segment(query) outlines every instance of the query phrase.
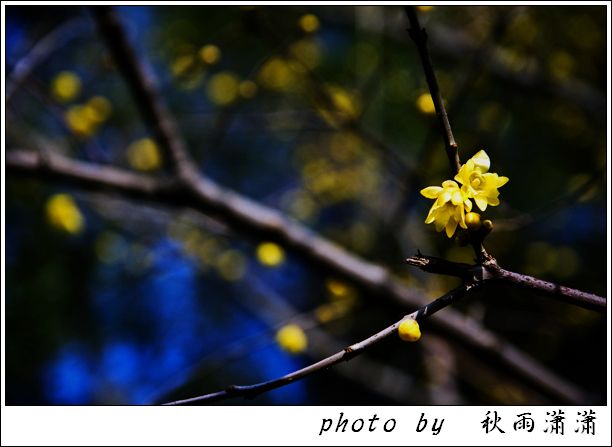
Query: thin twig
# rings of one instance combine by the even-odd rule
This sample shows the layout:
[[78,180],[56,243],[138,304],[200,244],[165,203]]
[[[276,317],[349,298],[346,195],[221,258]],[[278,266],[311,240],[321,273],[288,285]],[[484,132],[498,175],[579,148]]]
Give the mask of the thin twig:
[[408,31],[411,38],[415,43],[418,49],[424,71],[436,112],[443,131],[446,152],[454,175],[458,174],[460,167],[460,163],[457,149],[457,145],[454,139],[439,87],[437,81],[427,46],[426,47],[427,33],[420,26],[416,13],[413,6],[406,6],[405,8],[411,27]]
[[505,270],[499,267],[496,262],[473,265],[448,261],[440,258],[426,256],[419,253],[413,257],[406,259],[407,263],[418,267],[427,272],[458,277],[465,281],[469,281],[475,284],[483,284],[487,282],[499,282],[508,284],[549,296],[558,300],[601,313],[606,313],[607,299],[602,297],[552,283],[529,276]]
[[226,390],[198,397],[173,402],[165,405],[178,405],[200,403],[210,403],[240,397],[251,399],[262,393],[296,382],[322,370],[328,369],[341,362],[348,361],[357,356],[376,343],[396,332],[400,324],[405,320],[410,318],[420,321],[467,295],[474,287],[469,284],[464,284],[418,310],[406,316],[397,322],[374,335],[358,343],[354,344],[335,354],[307,367],[273,380],[246,386],[230,385]]

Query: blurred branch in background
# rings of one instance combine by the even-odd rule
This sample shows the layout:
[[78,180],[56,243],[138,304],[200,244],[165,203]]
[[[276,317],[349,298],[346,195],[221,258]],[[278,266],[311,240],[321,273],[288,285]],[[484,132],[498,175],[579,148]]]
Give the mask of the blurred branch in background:
[[[281,239],[286,246],[296,249],[316,263],[326,265],[329,270],[352,281],[359,286],[375,292],[378,296],[393,300],[394,306],[413,307],[422,299],[421,295],[391,278],[389,273],[383,268],[363,261],[309,231],[281,217],[279,213],[253,203],[200,177],[199,183],[211,188],[214,193],[199,197],[197,202],[190,205],[207,213],[211,209],[223,212],[226,221],[239,223],[238,228],[264,234],[268,239],[275,240]],[[188,207],[190,197],[177,190],[172,182],[159,181],[136,174],[132,174],[108,167],[102,168],[65,159],[55,155],[49,158],[50,165],[39,164],[36,155],[31,152],[12,150],[7,153],[6,163],[9,170],[33,173],[41,169],[43,178],[47,177],[64,180],[75,180],[85,187],[110,187],[124,192],[132,197],[151,200],[159,197],[160,201]],[[495,345],[506,344],[487,333],[472,322],[469,331],[465,331],[465,323],[452,327],[452,331],[471,346],[489,353]],[[531,362],[521,356],[520,363],[500,350],[498,358],[508,366],[516,368],[519,373],[533,380],[534,376],[531,372]],[[447,321],[439,320],[447,330],[451,328],[453,320],[460,317],[446,311]],[[565,394],[562,387],[555,384],[555,392]],[[332,359],[337,362],[342,361],[341,357]],[[513,347],[507,346],[508,351],[514,351]],[[548,380],[542,383],[552,383]]]

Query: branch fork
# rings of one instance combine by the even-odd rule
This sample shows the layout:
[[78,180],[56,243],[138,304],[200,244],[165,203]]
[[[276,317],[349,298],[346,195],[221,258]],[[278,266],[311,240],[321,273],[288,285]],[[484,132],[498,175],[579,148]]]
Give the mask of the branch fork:
[[419,267],[426,272],[458,277],[467,285],[481,285],[492,282],[508,284],[525,289],[594,311],[605,313],[608,299],[528,276],[502,269],[493,258],[485,262],[473,265],[448,261],[444,259],[423,255],[419,250],[417,255],[406,259],[407,264]]

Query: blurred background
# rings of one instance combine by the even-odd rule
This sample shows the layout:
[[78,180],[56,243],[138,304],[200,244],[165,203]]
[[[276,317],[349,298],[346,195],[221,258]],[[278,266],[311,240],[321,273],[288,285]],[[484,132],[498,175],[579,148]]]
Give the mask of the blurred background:
[[[45,180],[6,168],[5,189],[5,360],[7,405],[144,404],[167,402],[273,379],[314,363],[389,326],[417,308],[397,306],[289,248],[189,208],[128,199],[118,192],[84,191],[70,182]],[[403,6],[121,6],[115,8],[131,44],[156,85],[203,176],[280,212],[357,256],[384,267],[427,302],[460,285],[456,278],[424,273],[404,262],[417,251],[459,262],[474,262],[471,247],[462,248],[424,221],[433,202],[418,192],[452,177],[440,130]],[[491,170],[510,179],[500,190],[501,204],[481,214],[495,225],[484,245],[503,268],[602,296],[607,296],[606,93],[606,6],[438,6],[417,8],[462,162],[484,149],[491,158]],[[164,160],[104,42],[90,10],[75,6],[6,6],[6,149],[56,153],[84,162],[162,176]],[[435,326],[436,314],[421,324],[422,338],[416,344],[389,337],[355,359],[251,400],[233,399],[218,405],[300,405],[565,404],[564,400]],[[584,404],[606,404],[607,355],[606,316],[518,289],[491,285],[440,312],[453,312],[507,341],[578,392]]]

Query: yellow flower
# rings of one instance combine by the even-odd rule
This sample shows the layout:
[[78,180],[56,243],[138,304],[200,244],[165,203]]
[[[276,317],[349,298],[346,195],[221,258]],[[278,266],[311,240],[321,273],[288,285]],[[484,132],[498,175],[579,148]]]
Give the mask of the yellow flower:
[[467,229],[465,221],[465,209],[469,212],[472,208],[472,204],[467,195],[459,187],[457,183],[451,180],[447,180],[442,183],[442,187],[428,187],[421,190],[421,194],[426,197],[432,199],[436,199],[436,201],[430,210],[425,223],[435,223],[436,231],[441,232],[444,228],[448,237],[452,237],[458,224],[463,228]]
[[461,188],[462,194],[470,198],[473,198],[480,210],[485,211],[488,205],[495,206],[500,204],[498,197],[499,193],[498,189],[510,180],[507,177],[499,176],[495,173],[488,173],[490,165],[490,160],[485,151],[481,150],[463,165],[458,173],[455,177],[455,180],[463,185]]

